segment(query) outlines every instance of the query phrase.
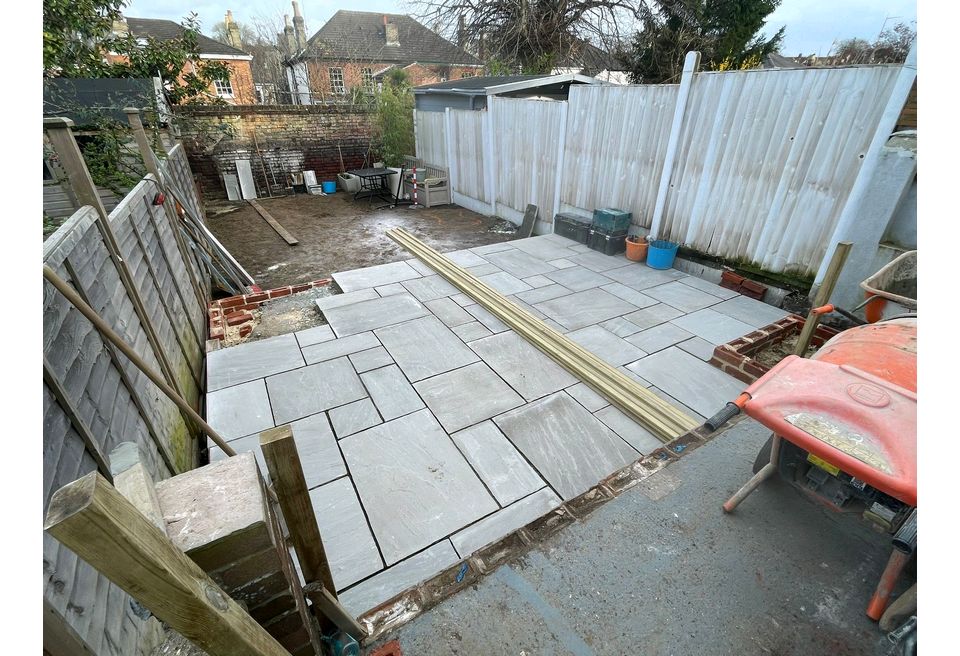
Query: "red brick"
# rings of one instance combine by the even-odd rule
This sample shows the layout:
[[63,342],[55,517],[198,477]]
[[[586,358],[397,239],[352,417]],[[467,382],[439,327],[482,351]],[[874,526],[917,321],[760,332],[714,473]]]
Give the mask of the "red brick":
[[728,363],[736,366],[743,358],[741,355],[725,346],[715,348],[713,357],[721,362]]
[[268,299],[269,295],[263,291],[258,293],[252,294],[244,296],[243,299],[244,303],[256,303],[264,301]]
[[250,320],[252,319],[252,314],[246,311],[239,312],[234,312],[226,315],[225,319],[228,326],[235,326]]
[[738,286],[743,284],[746,279],[732,271],[726,270],[721,273],[721,285],[724,281],[729,284]]
[[235,310],[254,310],[260,308],[260,303],[250,303],[242,305],[236,307]]
[[752,360],[745,360],[742,365],[742,370],[748,374],[758,378],[769,371],[769,367],[766,367]]
[[329,285],[332,281],[332,279],[328,278],[315,281],[309,284],[313,287],[324,286]]
[[305,284],[301,284],[295,285],[291,287],[292,293],[297,293],[311,289],[314,285],[311,283],[307,283]]
[[249,324],[245,324],[240,326],[239,331],[239,336],[244,337],[248,336],[253,330],[253,326]]
[[222,339],[224,336],[224,331],[222,327],[215,327],[210,330],[209,339]]
[[282,288],[271,290],[268,292],[270,299],[289,295],[292,293],[292,289],[289,286],[284,288]]
[[392,640],[371,652],[368,656],[402,656],[401,646],[397,640]]
[[245,296],[234,296],[219,301],[220,307],[225,309],[234,307],[240,305],[244,304],[245,300]]

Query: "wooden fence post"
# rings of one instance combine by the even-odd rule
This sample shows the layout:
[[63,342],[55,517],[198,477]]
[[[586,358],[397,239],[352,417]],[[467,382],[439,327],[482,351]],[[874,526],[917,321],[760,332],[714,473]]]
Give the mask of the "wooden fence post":
[[451,196],[451,202],[455,202],[453,194],[457,192],[456,165],[455,158],[456,150],[454,146],[451,114],[451,110],[448,106],[444,112],[444,122],[445,144],[447,155],[447,164]]
[[44,128],[68,175],[70,183],[81,204],[93,206],[100,218],[96,223],[117,270],[124,287],[133,304],[135,312],[141,324],[167,383],[183,398],[184,395],[144,305],[138,289],[122,255],[118,242],[109,223],[107,211],[100,198],[92,178],[70,128],[75,124],[69,118],[45,118]]
[[687,52],[685,60],[666,152],[651,224],[650,235],[655,238],[659,237],[667,195],[671,178],[688,99],[694,75],[698,71],[700,60],[700,53],[696,51]]
[[321,613],[323,617],[318,616],[319,621],[328,620],[359,642],[366,636],[366,632],[338,602],[332,577],[293,435],[292,429],[288,424],[261,432],[260,444],[280,507],[290,533],[306,584],[305,590],[313,603],[315,612]]
[[[154,176],[158,185],[162,184],[163,178],[154,153],[149,143],[139,112],[137,108],[128,107],[123,110],[126,114],[147,172]],[[206,313],[206,298],[191,266],[189,252],[180,229],[179,220],[172,205],[173,199],[164,201],[163,207],[176,243],[199,304]]]
[[[561,211],[561,199],[565,153],[565,147],[567,131],[567,123],[569,112],[569,99],[561,103],[560,120],[560,131],[557,146],[557,168],[555,178],[555,186],[553,200],[553,215],[548,218],[551,224],[551,232],[555,232],[555,228],[554,221],[555,215]],[[572,95],[579,85],[570,85],[570,92]]]
[[45,530],[133,597],[160,619],[213,656],[290,656],[288,652],[227,595],[155,525],[95,471],[54,492],[46,517]]
[[485,177],[487,181],[486,189],[490,206],[491,216],[497,216],[496,208],[497,200],[497,168],[494,163],[495,153],[494,127],[493,116],[496,96],[489,96],[481,125],[481,134],[483,138],[483,143],[485,167]]

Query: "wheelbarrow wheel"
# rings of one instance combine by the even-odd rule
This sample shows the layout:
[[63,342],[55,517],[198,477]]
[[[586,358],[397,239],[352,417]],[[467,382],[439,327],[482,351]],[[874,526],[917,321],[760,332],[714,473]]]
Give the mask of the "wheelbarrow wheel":
[[762,468],[770,462],[773,439],[773,433],[771,435],[759,452],[755,460],[752,470],[754,474],[758,473]]

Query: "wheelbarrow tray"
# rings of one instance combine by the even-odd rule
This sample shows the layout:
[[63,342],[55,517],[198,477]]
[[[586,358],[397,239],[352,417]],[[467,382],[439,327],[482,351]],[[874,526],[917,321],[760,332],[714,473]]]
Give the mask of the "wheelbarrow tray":
[[745,390],[750,398],[744,405],[743,411],[785,439],[875,488],[913,507],[917,502],[916,443],[916,393],[851,366],[789,356]]
[[902,254],[890,262],[860,284],[867,294],[881,297],[910,309],[917,309],[917,251],[913,250]]

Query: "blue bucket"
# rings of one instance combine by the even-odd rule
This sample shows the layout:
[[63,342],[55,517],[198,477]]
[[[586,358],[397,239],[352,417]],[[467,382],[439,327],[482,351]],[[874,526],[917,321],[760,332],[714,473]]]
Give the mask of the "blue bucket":
[[648,266],[654,269],[665,270],[671,268],[680,244],[665,240],[656,240],[649,243],[647,258],[646,262]]
[[322,189],[325,194],[332,194],[336,192],[336,181],[322,181]]

